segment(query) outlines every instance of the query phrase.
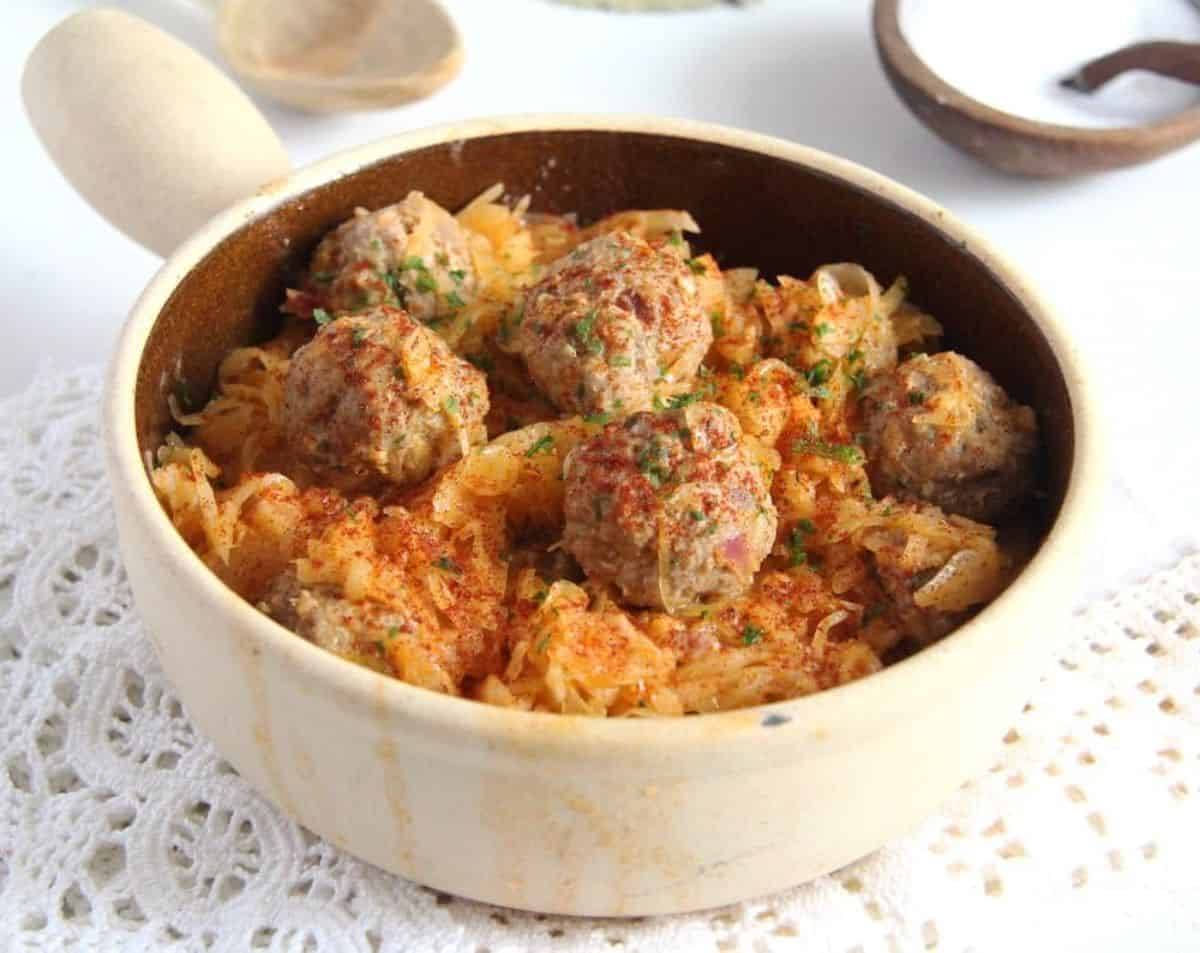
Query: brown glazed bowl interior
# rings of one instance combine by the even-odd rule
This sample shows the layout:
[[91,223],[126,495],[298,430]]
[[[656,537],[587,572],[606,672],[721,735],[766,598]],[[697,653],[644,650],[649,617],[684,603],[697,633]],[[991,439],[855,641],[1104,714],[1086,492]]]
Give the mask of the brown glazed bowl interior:
[[277,330],[285,285],[303,269],[316,242],[360,206],[372,209],[400,200],[414,188],[454,211],[495,182],[503,182],[510,196],[532,195],[532,209],[550,213],[576,212],[585,223],[620,209],[666,207],[690,210],[703,229],[695,245],[714,254],[722,267],[754,266],[769,280],[782,273],[805,278],[822,263],[854,260],[873,272],[884,286],[901,274],[908,278],[913,300],[940,320],[946,329],[945,347],[967,354],[991,372],[1014,397],[1037,410],[1046,446],[1045,484],[1047,526],[1065,493],[1073,452],[1073,414],[1063,376],[1051,347],[1020,301],[966,243],[951,239],[922,217],[869,190],[805,165],[733,146],[644,132],[569,129],[510,133],[434,145],[378,161],[299,196],[229,234],[179,282],[150,334],[139,369],[135,407],[142,455],[158,447],[171,423],[166,398],[181,377],[193,399],[207,398],[220,360],[233,348],[267,338]]

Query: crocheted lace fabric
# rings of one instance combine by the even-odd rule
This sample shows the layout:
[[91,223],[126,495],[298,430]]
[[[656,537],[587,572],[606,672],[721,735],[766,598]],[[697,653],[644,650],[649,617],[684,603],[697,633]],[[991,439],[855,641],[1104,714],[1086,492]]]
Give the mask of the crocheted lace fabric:
[[194,728],[161,672],[141,627],[119,559],[98,438],[99,373],[41,374],[28,392],[0,404],[0,892],[0,947],[7,950],[108,949],[250,950],[385,953],[407,949],[497,953],[508,950],[832,951],[1086,949],[1099,937],[1119,948],[1194,950],[1200,942],[1200,804],[1200,556],[1074,616],[1066,651],[1047,661],[1045,679],[996,749],[996,762],[911,835],[817,882],[739,906],[680,917],[605,922],[536,916],[443,896],[373,868],[315,837],[256,795]]

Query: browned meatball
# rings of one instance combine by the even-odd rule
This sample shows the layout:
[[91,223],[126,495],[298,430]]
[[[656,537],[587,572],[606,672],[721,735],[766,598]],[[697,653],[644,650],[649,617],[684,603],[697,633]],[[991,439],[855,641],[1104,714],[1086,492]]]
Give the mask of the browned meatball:
[[711,324],[700,304],[695,276],[679,255],[626,233],[619,232],[595,237],[552,264],[543,279],[529,291],[505,347],[523,358],[532,378],[560,409],[573,413],[630,413],[650,406],[656,381],[687,382],[694,377],[712,340]]
[[475,368],[455,355],[440,337],[398,309],[382,306],[363,314],[341,317],[320,328],[314,339],[293,354],[285,385],[284,422],[290,448],[316,469],[346,485],[381,477],[399,485],[418,483],[434,469],[459,459],[471,446],[485,441],[484,417],[489,406],[485,376]]
[[766,480],[745,445],[735,416],[716,404],[701,403],[658,414],[643,412],[611,425],[572,451],[565,463],[565,527],[563,542],[593,581],[615,584],[629,603],[675,612],[743,593],[774,543],[777,517]]
[[991,376],[972,361],[951,351],[932,355],[917,355],[871,383],[864,397],[866,446],[872,485],[876,492],[913,496],[934,503],[946,511],[989,522],[1028,496],[1034,487],[1034,462],[1037,444],[1036,420],[1032,409],[1013,402]]
[[465,229],[447,211],[415,190],[399,203],[371,212],[361,209],[322,240],[311,262],[311,277],[318,288],[324,286],[323,303],[333,313],[344,313],[383,303],[400,304],[416,319],[427,322],[449,315],[463,307],[475,296],[476,280]]
[[304,586],[290,570],[274,581],[258,608],[302,637],[327,650],[351,659],[368,661],[392,670],[398,677],[431,689],[456,694],[464,676],[482,676],[497,663],[496,642],[476,633],[449,637],[431,607],[417,601],[388,605],[367,601],[350,601],[333,586]]

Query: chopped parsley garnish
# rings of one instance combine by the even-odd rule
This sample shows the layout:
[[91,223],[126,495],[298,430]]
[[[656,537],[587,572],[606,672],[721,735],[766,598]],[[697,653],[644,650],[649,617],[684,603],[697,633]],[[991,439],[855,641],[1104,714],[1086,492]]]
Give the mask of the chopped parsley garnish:
[[534,594],[533,601],[539,606],[543,604],[548,596],[547,590],[543,589]]
[[681,247],[683,244],[682,236],[679,230],[673,230],[667,240],[669,244],[675,247]]
[[351,337],[352,346],[356,347],[362,344],[365,340],[367,336],[367,329],[359,327],[353,330]]
[[742,640],[743,644],[748,646],[760,642],[764,636],[764,630],[752,624],[748,623],[744,628],[742,632]]
[[865,388],[867,384],[867,377],[864,369],[860,368],[851,373],[847,373],[846,377],[857,393],[861,393]]
[[847,362],[852,364],[861,360],[864,356],[862,351],[858,349],[853,349],[846,357]]
[[315,308],[312,313],[314,319],[319,326],[323,326],[334,320],[333,316],[329,314],[329,312],[322,308]]
[[400,629],[396,626],[390,626],[387,631],[387,635],[389,638],[393,638],[397,637],[400,633]]
[[439,252],[435,254],[435,262],[440,266],[445,267],[449,265],[449,258],[445,253]]
[[371,240],[371,245],[372,249],[378,252],[383,250],[383,245],[381,240],[377,238]]
[[715,340],[721,339],[724,334],[724,318],[721,312],[713,311],[710,316],[713,336]]
[[694,522],[701,522],[706,519],[706,515],[701,510],[692,510],[688,512],[690,517]]
[[452,307],[458,309],[465,307],[466,303],[456,291],[451,291],[444,296],[447,303]]
[[672,410],[681,409],[701,400],[703,396],[702,392],[689,392],[669,397],[666,403],[667,407]]
[[524,455],[528,458],[532,458],[540,453],[549,453],[552,449],[554,445],[554,436],[547,434],[541,437],[530,446]]
[[608,423],[612,417],[607,413],[602,412],[583,416],[584,423],[603,425]]
[[468,355],[467,360],[475,366],[487,373],[489,373],[494,370],[495,364],[494,360],[491,355],[484,353],[477,353],[479,354]]
[[697,258],[691,258],[686,260],[686,264],[693,273],[693,274],[700,275],[707,273],[707,268],[704,262]]
[[462,570],[454,560],[447,556],[442,556],[432,562],[432,565],[442,571],[457,574],[461,574]]
[[575,323],[572,329],[572,333],[581,350],[585,352],[598,355],[604,352],[603,342],[595,334],[595,326],[597,311],[594,307],[582,318]]
[[793,453],[806,453],[834,460],[851,465],[861,464],[864,460],[864,455],[858,446],[851,444],[830,444],[814,436],[810,439],[798,440],[793,443],[792,448]]
[[928,397],[924,391],[917,391],[915,390],[908,393],[908,401],[910,405],[916,406],[923,405]]
[[827,359],[822,359],[817,362],[805,373],[805,377],[810,387],[817,388],[824,384],[830,379],[833,369],[833,365],[831,361]]
[[459,403],[456,397],[450,397],[445,400],[443,407],[448,414],[457,414],[459,410]]
[[738,363],[731,364],[729,369],[731,374],[739,381],[744,379],[745,375],[745,369]]
[[816,325],[813,330],[818,338],[822,338],[833,330],[832,326],[825,322],[821,322]]
[[611,365],[617,367],[628,367],[632,365],[632,361],[631,358],[625,355],[615,355],[610,362]]
[[453,269],[448,272],[451,278],[456,284],[461,284],[465,278],[466,274],[465,270],[461,269]]
[[789,557],[789,565],[793,567],[801,566],[807,562],[809,557],[806,551],[806,539],[816,530],[814,525],[809,519],[800,519],[789,535],[787,544]]
[[311,276],[314,281],[323,284],[328,284],[332,282],[336,276],[331,272],[314,272]]
[[417,256],[407,256],[401,263],[400,268],[403,270],[409,270],[426,271],[427,269],[423,259]]
[[666,454],[665,449],[656,438],[638,455],[637,464],[639,470],[655,487],[659,487],[670,479],[671,475],[669,469],[665,468],[660,462]]
[[426,273],[420,273],[415,282],[415,287],[418,292],[423,293],[435,292],[437,285],[433,278]]
[[536,652],[540,654],[545,652],[546,649],[550,640],[550,635],[545,635],[539,642],[536,647]]

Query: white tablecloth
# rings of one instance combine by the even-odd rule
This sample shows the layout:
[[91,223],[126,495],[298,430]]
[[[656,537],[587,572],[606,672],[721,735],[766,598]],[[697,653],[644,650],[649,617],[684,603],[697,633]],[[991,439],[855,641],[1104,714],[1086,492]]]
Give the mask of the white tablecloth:
[[1070,634],[1047,628],[1062,654],[1048,652],[1046,677],[997,747],[995,764],[909,836],[812,884],[746,904],[688,916],[610,922],[535,916],[448,898],[372,868],[306,832],[253,792],[193,729],[157,665],[134,609],[117,551],[108,491],[99,473],[98,372],[42,376],[30,391],[0,404],[0,452],[10,466],[0,474],[0,949],[246,950],[260,946],[278,953],[465,953],[687,950],[702,953],[860,953],[1145,950],[1180,953],[1200,947],[1200,809],[1200,555],[1070,619]]
[[[461,78],[429,100],[401,111],[325,118],[301,117],[263,103],[297,165],[340,149],[403,129],[492,112],[556,111],[648,112],[718,121],[783,136],[850,157],[928,194],[988,234],[1012,259],[1023,266],[1061,312],[1090,366],[1103,399],[1109,448],[1109,502],[1097,527],[1085,589],[1063,595],[1079,606],[1167,567],[1198,548],[1200,441],[1197,438],[1193,397],[1200,308],[1193,288],[1197,257],[1196,222],[1200,220],[1200,148],[1192,148],[1148,166],[1076,182],[1027,182],[996,175],[935,140],[897,102],[880,73],[868,35],[867,0],[777,0],[740,9],[721,6],[698,14],[619,16],[524,0],[447,0],[465,35],[467,63]],[[1125,651],[1101,657],[1085,650],[1080,658],[1105,667],[1097,682],[1078,679],[1084,689],[1078,705],[1111,726],[1130,712],[1145,713],[1138,735],[1145,743],[1130,752],[1058,703],[1058,685],[1039,710],[1041,740],[1029,751],[1033,761],[1004,762],[1055,792],[1037,800],[1003,802],[1037,829],[1073,804],[1061,783],[1044,780],[1049,764],[1082,771],[1083,741],[1077,748],[1056,748],[1065,733],[1087,741],[1087,750],[1112,752],[1086,788],[1089,800],[1114,799],[1113,818],[1136,795],[1120,783],[1127,774],[1142,783],[1148,771],[1193,771],[1184,788],[1138,822],[1156,825],[1117,845],[1119,860],[1100,852],[1076,865],[1085,870],[1088,887],[1067,894],[1062,910],[1017,906],[1010,871],[1041,861],[1009,859],[997,854],[1004,837],[996,835],[995,848],[978,846],[990,821],[973,811],[1001,811],[1000,802],[983,800],[1007,793],[993,775],[964,797],[958,813],[933,823],[920,836],[950,857],[971,844],[968,879],[879,877],[870,884],[908,883],[903,890],[889,886],[862,923],[882,922],[910,931],[898,933],[903,947],[920,945],[924,934],[911,933],[918,912],[941,930],[939,912],[973,909],[963,884],[985,885],[994,878],[980,864],[989,849],[1003,896],[971,940],[947,940],[938,949],[981,948],[1007,918],[1084,930],[1126,907],[1126,892],[1161,882],[1153,877],[1168,867],[1138,859],[1148,852],[1165,859],[1169,846],[1183,836],[1172,829],[1196,788],[1194,741],[1156,736],[1158,702],[1166,702],[1160,690],[1142,692],[1140,681],[1166,684],[1158,675],[1128,676],[1110,666],[1118,657],[1128,664],[1161,664],[1123,637],[1111,639]],[[0,348],[0,396],[24,391],[40,361],[53,360],[60,368],[82,367],[106,356],[120,319],[158,264],[89,211],[51,167],[25,124],[16,91],[24,53],[57,18],[87,5],[79,0],[14,0],[0,8],[0,116],[4,130],[5,213],[10,224],[0,232],[0,314],[5,322],[5,344]],[[7,665],[0,701],[6,708],[5,730],[24,729],[27,757],[47,756],[31,734],[30,692],[48,706],[36,710],[51,716],[60,681],[82,686],[85,670],[125,664],[150,688],[96,687],[97,697],[112,701],[123,690],[132,704],[156,706],[148,731],[161,732],[161,751],[185,743],[188,757],[155,775],[158,747],[134,773],[112,766],[81,780],[92,820],[100,815],[122,818],[126,801],[105,800],[107,790],[126,790],[122,797],[162,794],[177,799],[180,764],[215,769],[215,758],[172,711],[129,614],[106,528],[96,530],[101,563],[64,570],[82,536],[42,540],[51,550],[29,549],[24,534],[39,510],[0,509],[12,578],[33,589],[3,637],[27,640],[21,656]],[[46,796],[64,814],[49,819],[7,800],[0,846],[16,845],[7,855],[0,849],[0,936],[26,912],[11,905],[16,882],[26,898],[29,851],[42,851],[42,876],[49,876],[71,852],[76,822],[66,801]],[[762,936],[785,942],[791,929],[804,931],[804,948],[823,949],[814,938],[844,915],[853,923],[861,910],[845,899],[831,907],[815,898],[838,895],[834,880],[785,902],[788,913],[780,915],[778,901],[749,907],[733,915],[721,935],[749,950]],[[396,909],[431,921],[444,909],[421,901],[422,894],[391,881],[389,887],[354,887],[358,877],[375,884],[354,862],[306,839],[259,804],[258,822],[280,839],[261,841],[256,863],[275,871],[274,844],[293,862],[302,855],[331,871],[330,890],[408,899]],[[209,13],[189,0],[126,0],[117,4],[173,31],[215,58]],[[111,573],[106,608],[64,630],[46,602],[72,590],[74,574]],[[1168,894],[1146,898],[1130,921],[1130,936],[1152,937],[1147,948],[1171,948],[1172,937],[1186,936],[1195,948],[1196,934],[1162,932]],[[54,454],[75,454],[78,478],[70,503],[93,506],[86,526],[106,524],[94,460],[84,461],[78,447],[54,447]],[[25,438],[10,434],[0,458],[8,493],[35,485],[42,475],[15,449]],[[1160,592],[1197,591],[1195,561],[1147,589],[1125,591],[1134,606],[1157,599]],[[177,833],[216,865],[225,842],[203,825]],[[1199,678],[1194,650],[1173,702],[1194,719]],[[99,922],[128,920],[112,903],[123,903],[127,890],[86,896],[100,897]],[[919,857],[923,848],[901,846],[873,861],[875,871]],[[1118,612],[1094,609],[1088,630],[1093,639],[1126,617]],[[312,923],[341,922],[322,885]],[[234,779],[211,773],[203,776],[229,795],[231,805],[246,798]],[[95,621],[111,611],[122,621],[106,629],[115,641],[104,644]],[[637,936],[683,937],[674,927],[646,927]],[[463,914],[475,926],[498,926],[487,911]],[[1119,686],[1123,709],[1106,704],[1103,686]],[[554,926],[573,937],[592,937],[592,927]],[[1076,807],[1060,818],[1063,830],[1088,812]],[[495,951],[505,947],[504,932],[479,942]],[[21,765],[0,772],[0,784],[15,784]],[[957,825],[968,834],[937,834],[936,824]],[[1175,782],[1146,782],[1157,798]],[[535,920],[517,918],[531,938],[539,929]],[[677,929],[708,931],[703,917]],[[1025,757],[1022,745],[1006,747],[1006,758]],[[1096,885],[1110,883],[1125,892],[1114,898]],[[1151,638],[1166,638],[1158,629],[1137,628]],[[170,840],[165,827],[155,836],[160,847]],[[169,826],[167,807],[152,813]],[[54,904],[43,915],[58,924]],[[1186,717],[1160,723],[1183,727]],[[72,752],[85,750],[73,735]]]

